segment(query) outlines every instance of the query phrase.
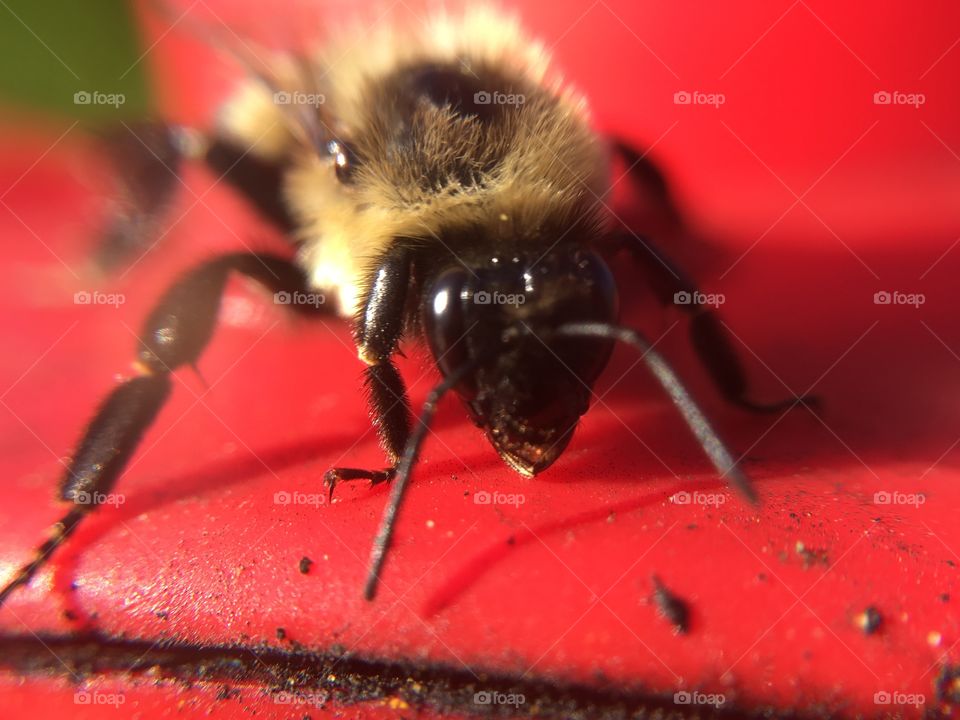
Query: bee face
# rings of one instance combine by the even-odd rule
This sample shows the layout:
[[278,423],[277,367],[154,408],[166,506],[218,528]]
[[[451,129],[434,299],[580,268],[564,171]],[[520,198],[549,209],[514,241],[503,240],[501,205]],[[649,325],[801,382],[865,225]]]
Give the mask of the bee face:
[[469,362],[476,368],[455,388],[478,426],[482,427],[501,457],[515,470],[530,477],[549,467],[563,452],[580,417],[588,408],[591,387],[608,362],[612,346],[611,341],[587,338],[553,338],[552,331],[566,322],[614,322],[618,311],[614,280],[606,264],[598,255],[581,247],[562,246],[547,253],[507,253],[491,256],[471,267],[453,266],[440,273],[427,290],[422,309],[422,321],[427,340],[442,373],[447,377]]

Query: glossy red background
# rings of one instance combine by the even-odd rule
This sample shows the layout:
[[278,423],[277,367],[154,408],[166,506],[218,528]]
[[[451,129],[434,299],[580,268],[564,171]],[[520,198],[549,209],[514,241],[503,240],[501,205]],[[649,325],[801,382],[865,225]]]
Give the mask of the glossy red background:
[[[656,309],[628,268],[618,268],[635,319],[677,365],[757,482],[763,505],[755,511],[721,487],[681,422],[628,351],[619,351],[596,391],[600,396],[564,457],[551,471],[531,483],[508,472],[452,399],[444,403],[401,521],[380,599],[370,606],[359,597],[366,558],[387,492],[350,487],[331,507],[278,506],[277,491],[321,492],[321,474],[333,464],[378,465],[382,462],[359,390],[360,365],[343,324],[291,322],[253,287],[236,281],[224,306],[224,326],[200,364],[209,390],[187,371],[119,488],[127,503],[93,517],[50,567],[0,611],[2,632],[68,634],[78,627],[62,617],[68,607],[105,635],[196,643],[279,642],[276,627],[309,648],[343,645],[359,656],[392,658],[663,693],[683,689],[725,693],[730,707],[873,715],[919,710],[874,704],[879,691],[922,694],[932,710],[934,679],[943,664],[958,661],[957,448],[960,437],[960,331],[955,320],[955,276],[960,265],[960,109],[960,10],[952,3],[845,8],[819,1],[716,4],[552,1],[510,4],[555,53],[561,71],[591,99],[597,126],[647,146],[668,172],[700,235],[718,249],[701,263],[690,245],[673,251],[694,263],[705,290],[725,294],[723,317],[740,340],[758,396],[818,393],[826,406],[821,420],[801,411],[771,418],[751,417],[723,406],[690,355],[682,317]],[[141,318],[176,273],[221,247],[274,247],[277,240],[205,172],[190,171],[168,236],[124,277],[97,281],[86,262],[106,213],[105,170],[69,123],[6,131],[0,165],[4,347],[0,355],[0,440],[7,484],[0,525],[0,578],[13,572],[59,512],[52,500],[60,466],[96,402],[128,368]],[[164,108],[179,120],[207,118],[230,78],[225,66],[188,35],[153,23],[147,35],[159,40],[146,59],[159,75]],[[218,686],[152,688],[120,674],[86,684],[130,693],[121,713],[202,715],[285,717],[288,710],[250,689],[239,702],[216,700]],[[116,717],[112,708],[79,708],[68,679],[36,677],[21,685],[8,671],[2,703],[13,715]],[[276,3],[262,23],[249,5],[209,2],[195,6],[199,16],[276,37],[288,21]],[[653,573],[692,603],[691,633],[677,638],[649,601]],[[427,358],[414,350],[401,366],[418,403],[436,377]],[[72,293],[95,288],[127,296],[120,308],[75,306]],[[673,492],[698,489],[725,495],[719,508],[670,503]],[[523,494],[520,508],[476,505],[472,497],[480,490]],[[674,92],[694,90],[726,96],[721,107],[675,105]],[[875,291],[924,293],[922,307],[874,305]],[[921,107],[874,105],[881,90],[924,94]],[[920,507],[875,504],[878,490],[924,494]],[[854,619],[869,604],[885,616],[881,632],[865,637]],[[399,2],[390,12],[415,23],[420,10]],[[806,561],[797,545],[823,552],[825,561]],[[295,566],[303,554],[317,562],[306,577]],[[335,3],[331,15],[349,18],[352,5]]]

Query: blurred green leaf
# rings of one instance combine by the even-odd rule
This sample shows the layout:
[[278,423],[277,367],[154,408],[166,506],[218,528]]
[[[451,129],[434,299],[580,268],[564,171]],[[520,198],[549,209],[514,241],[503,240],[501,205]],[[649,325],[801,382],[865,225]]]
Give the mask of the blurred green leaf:
[[94,123],[141,117],[147,114],[151,98],[146,79],[144,49],[129,3],[124,0],[0,0],[0,102],[6,105],[45,111]]

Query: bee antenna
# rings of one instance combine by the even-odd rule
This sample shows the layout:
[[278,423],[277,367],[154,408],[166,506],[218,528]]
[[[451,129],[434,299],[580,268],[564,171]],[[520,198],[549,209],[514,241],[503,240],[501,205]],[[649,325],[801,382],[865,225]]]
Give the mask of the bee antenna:
[[371,551],[368,574],[363,594],[368,601],[374,599],[380,579],[380,575],[387,553],[391,547],[397,516],[405,494],[413,467],[416,461],[439,402],[443,396],[476,367],[476,362],[468,362],[449,375],[432,389],[425,400],[415,428],[407,442],[393,481],[389,498]]
[[642,359],[683,416],[688,426],[719,473],[752,504],[758,504],[758,497],[749,479],[737,465],[729,450],[665,358],[656,351],[647,339],[633,329],[606,323],[594,322],[578,322],[561,325],[555,334],[566,336],[589,336],[616,340],[632,346],[640,351]]

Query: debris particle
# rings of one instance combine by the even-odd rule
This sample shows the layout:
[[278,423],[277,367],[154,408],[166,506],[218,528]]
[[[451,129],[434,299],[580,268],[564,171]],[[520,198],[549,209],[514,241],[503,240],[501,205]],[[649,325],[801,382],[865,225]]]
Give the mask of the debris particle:
[[435,526],[435,521],[431,519],[428,519],[425,524],[428,529],[433,529]]
[[511,535],[507,537],[506,542],[508,545],[513,546],[516,541],[515,536]]
[[674,626],[676,633],[686,634],[689,629],[689,607],[687,603],[664,586],[655,574],[652,578],[654,590],[653,599],[663,617]]
[[947,603],[950,601],[950,597],[949,593],[943,593],[939,596],[939,600],[943,603]]
[[804,566],[805,570],[815,564],[829,565],[829,560],[827,551],[823,549],[811,548],[806,547],[802,541],[797,541],[795,548],[796,552],[803,558]]
[[616,513],[612,512],[607,516],[606,521],[609,525],[610,524],[614,523],[616,519]]
[[856,625],[867,635],[875,634],[879,629],[883,620],[882,616],[875,606],[868,606],[864,611],[857,615],[856,620]]
[[307,556],[303,556],[300,560],[298,566],[299,572],[302,574],[308,574],[311,566],[315,563]]
[[932,647],[938,647],[942,642],[942,634],[937,631],[930,631],[927,636],[927,640],[928,644]]
[[960,666],[943,665],[934,683],[936,697],[938,705],[948,706],[956,704],[960,704]]
[[236,688],[232,688],[228,685],[224,684],[220,688],[217,695],[217,700],[228,700],[232,698],[240,696],[240,690]]
[[278,627],[276,630],[276,638],[281,641],[285,640],[287,636],[284,628]]
[[392,697],[387,701],[387,705],[392,709],[400,709],[405,710],[410,708],[409,704],[401,698]]

